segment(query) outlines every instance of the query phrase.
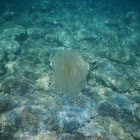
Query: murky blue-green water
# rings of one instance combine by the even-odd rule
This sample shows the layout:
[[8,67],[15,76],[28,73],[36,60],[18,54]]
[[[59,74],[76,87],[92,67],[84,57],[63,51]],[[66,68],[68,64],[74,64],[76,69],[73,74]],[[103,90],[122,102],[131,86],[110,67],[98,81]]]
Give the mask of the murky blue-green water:
[[0,2],[0,140],[140,140],[140,0],[45,0],[5,0]]

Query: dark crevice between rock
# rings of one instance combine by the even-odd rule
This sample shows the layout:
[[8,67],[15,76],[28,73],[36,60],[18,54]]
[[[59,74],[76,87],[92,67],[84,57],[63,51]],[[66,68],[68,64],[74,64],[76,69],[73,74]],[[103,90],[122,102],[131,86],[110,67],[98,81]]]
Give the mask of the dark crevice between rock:
[[18,35],[15,36],[15,41],[19,42],[20,45],[22,45],[22,44],[28,37],[27,31],[26,33],[22,33]]
[[135,140],[140,140],[140,139],[135,137],[131,132],[129,132],[130,134],[134,139]]

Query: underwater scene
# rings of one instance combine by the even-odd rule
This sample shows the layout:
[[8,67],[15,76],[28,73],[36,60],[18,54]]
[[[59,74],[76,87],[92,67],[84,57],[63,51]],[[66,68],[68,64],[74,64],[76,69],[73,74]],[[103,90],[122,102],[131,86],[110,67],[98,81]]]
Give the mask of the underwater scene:
[[140,0],[0,0],[0,140],[140,140]]

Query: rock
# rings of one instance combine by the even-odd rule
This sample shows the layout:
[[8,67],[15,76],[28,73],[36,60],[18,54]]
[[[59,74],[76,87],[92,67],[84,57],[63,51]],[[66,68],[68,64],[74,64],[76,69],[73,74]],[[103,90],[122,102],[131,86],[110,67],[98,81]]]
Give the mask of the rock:
[[6,11],[5,13],[4,11],[3,17],[6,21],[9,20],[10,20],[15,17],[16,13],[12,11]]
[[116,119],[119,119],[121,115],[121,111],[118,105],[112,103],[112,102],[105,100],[103,101],[98,105],[97,109],[99,113],[99,115],[104,116],[108,116],[112,117]]
[[5,52],[4,47],[0,47],[0,61],[2,61],[3,60],[5,56]]
[[96,79],[94,77],[92,80],[91,78],[88,82],[88,85],[92,86],[93,88],[96,84]]
[[79,32],[77,34],[79,39],[84,40],[91,42],[92,42],[99,39],[98,35],[94,32],[89,30],[83,29],[79,30]]
[[140,121],[140,111],[137,111],[139,112],[135,112],[137,113],[135,114],[136,118]]
[[7,114],[3,114],[1,115],[0,116],[0,139],[3,140],[7,140],[5,139],[10,140],[12,140],[14,135],[16,131],[18,131],[16,127],[13,125],[12,124],[8,119],[8,115]]
[[40,38],[36,41],[36,39],[33,39],[29,37],[26,41],[23,42],[24,49],[22,50],[21,54],[20,61],[22,61],[22,63],[26,65],[28,64],[30,68],[31,67],[35,66],[39,64],[40,64],[41,67],[43,62],[44,63],[45,63],[47,68],[48,66],[49,68],[49,60],[50,50],[50,46],[48,46],[48,45],[45,41],[44,39]]
[[46,124],[48,120],[48,114],[45,109],[41,106],[33,105],[27,105],[19,107],[18,107],[14,109],[10,112],[9,112],[8,116],[9,120],[13,126],[14,126],[24,133],[26,133],[26,132],[30,134],[31,135],[39,134],[41,132],[47,129],[47,128]]
[[127,64],[131,65],[135,62],[135,58],[130,52],[126,52],[125,50],[125,52],[117,49],[112,48],[114,49],[108,49],[110,50],[107,49],[104,53],[104,57],[105,57],[110,60],[116,62],[120,64],[120,63],[123,64]]
[[83,91],[84,95],[86,95],[92,99],[97,103],[100,101],[107,99],[106,98],[106,96],[110,96],[110,93],[112,96],[112,90],[110,88],[106,87],[103,86],[103,85],[100,85],[96,86],[92,87],[94,86],[86,86]]
[[134,91],[132,92],[131,92],[129,96],[128,95],[129,99],[130,99],[134,102],[138,104],[140,104],[140,100],[139,91]]
[[5,66],[5,70],[7,74],[11,75],[15,75],[15,72],[17,75],[16,71],[17,73],[18,63],[15,62],[17,61],[9,61]]
[[28,28],[27,30],[27,34],[30,35],[28,36],[34,39],[38,39],[41,38],[44,32],[42,29],[35,27],[31,27],[33,28]]
[[37,88],[42,89],[46,91],[48,91],[49,90],[50,78],[48,75],[43,75],[43,76],[39,78],[36,82],[36,84]]
[[127,23],[132,23],[137,21],[139,17],[139,14],[137,12],[129,11],[128,11],[125,16],[125,19]]
[[108,132],[104,129],[101,129],[96,127],[91,124],[90,124],[86,125],[86,126],[79,129],[78,130],[79,135],[82,135],[85,139],[86,140],[117,140],[117,138],[113,135]]
[[5,71],[4,65],[1,65],[0,63],[0,76],[4,75]]
[[[117,121],[113,119],[110,117],[102,117],[102,121],[101,118],[96,122],[100,123],[98,125],[102,128],[103,127],[110,135],[114,135],[115,136],[117,140],[119,139],[120,140],[125,140],[130,139],[128,140],[133,140],[133,136],[132,138],[131,134],[127,133],[126,132],[123,126],[122,127],[123,123],[122,125],[123,122],[119,120],[120,121]],[[103,125],[101,127],[100,122],[102,122]],[[127,122],[124,122],[124,126],[125,124]],[[94,123],[94,120],[93,121]]]
[[10,110],[11,110],[17,106],[17,102],[9,99],[9,97],[0,97],[0,114],[1,114]]
[[59,127],[66,131],[67,132],[71,132],[86,124],[90,119],[91,118],[89,110],[87,110],[84,108],[77,107],[66,105],[64,105],[60,107],[58,113],[57,117],[57,121],[56,121]]
[[[114,75],[109,74],[108,76],[106,75],[102,78],[104,79],[102,79],[106,86],[110,87],[114,90],[115,90],[120,93],[127,92],[130,87],[129,83],[128,82],[125,78],[121,76],[117,76],[116,74]],[[113,71],[110,72],[113,73]]]
[[16,40],[17,42],[21,43],[26,40],[27,36],[27,33],[25,27],[18,25],[12,28],[6,28],[2,34],[3,37],[7,39],[11,39],[12,41]]
[[0,17],[0,24],[3,24],[5,21],[6,20],[2,17]]
[[35,137],[35,140],[58,140],[57,136],[55,134],[47,132],[43,132],[45,133],[41,133]]
[[28,133],[25,133],[21,131],[17,131],[14,135],[12,140],[28,140],[33,139],[33,136]]
[[2,83],[2,91],[9,94],[18,95],[23,95],[29,93],[30,93],[34,90],[33,89],[34,82],[33,82],[30,80],[21,76],[13,76],[6,78]]
[[62,30],[58,30],[58,32],[56,34],[56,42],[57,40],[58,44],[62,44],[60,45],[71,48],[74,47],[75,43],[74,45],[75,40],[74,39],[69,31]]
[[124,124],[124,127],[125,131],[130,133],[133,138],[134,139],[139,140],[140,138],[140,125],[139,121],[135,122],[133,121],[129,122],[128,122]]
[[13,40],[10,38],[11,39],[7,38],[5,39],[0,40],[0,45],[3,49],[4,47],[5,52],[9,54],[17,54],[20,49],[20,45],[19,44],[17,41]]
[[92,70],[91,76],[96,78],[97,80],[98,81],[102,83],[104,85],[111,88],[111,89],[120,93],[127,92],[130,87],[130,85],[128,81],[124,76],[124,75],[116,70],[110,62],[99,61],[98,64],[98,69],[93,71]]
[[112,97],[111,101],[119,106],[121,110],[122,114],[123,117],[127,117],[127,118],[131,116],[132,118],[132,113],[134,112],[134,108],[133,104],[130,100],[123,96],[118,94],[116,94],[116,95]]
[[140,90],[140,76],[138,75],[131,75],[133,76],[129,76],[128,79],[130,83],[136,90]]

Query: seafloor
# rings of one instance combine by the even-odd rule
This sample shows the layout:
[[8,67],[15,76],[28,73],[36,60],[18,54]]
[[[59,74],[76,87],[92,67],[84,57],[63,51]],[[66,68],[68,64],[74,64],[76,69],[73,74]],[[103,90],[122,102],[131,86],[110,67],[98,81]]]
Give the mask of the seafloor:
[[[85,0],[21,0],[1,0],[0,3],[0,140],[140,140],[140,2],[135,0]],[[74,94],[58,91],[54,85],[54,58],[57,52],[66,48],[70,48],[75,52],[82,56],[83,60],[89,64],[90,68],[87,77],[87,83],[82,88]]]

